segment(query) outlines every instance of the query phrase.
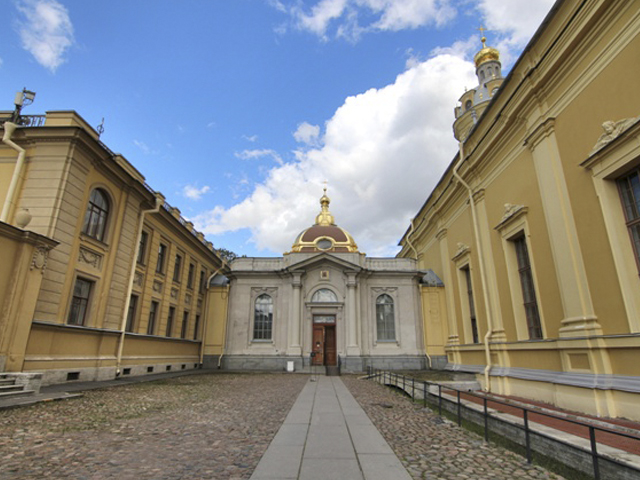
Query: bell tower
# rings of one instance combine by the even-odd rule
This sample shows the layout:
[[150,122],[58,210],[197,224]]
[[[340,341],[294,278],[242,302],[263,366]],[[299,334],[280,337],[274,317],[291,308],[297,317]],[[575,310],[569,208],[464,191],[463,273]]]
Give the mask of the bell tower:
[[495,94],[498,90],[503,81],[499,51],[492,47],[486,45],[486,38],[484,35],[484,28],[480,26],[481,35],[482,49],[478,51],[474,57],[474,61],[476,69],[476,75],[478,79],[478,85],[474,88],[466,91],[459,99],[459,105],[455,107],[455,115],[456,119],[453,125],[454,133],[455,138],[460,141],[469,131],[476,122]]

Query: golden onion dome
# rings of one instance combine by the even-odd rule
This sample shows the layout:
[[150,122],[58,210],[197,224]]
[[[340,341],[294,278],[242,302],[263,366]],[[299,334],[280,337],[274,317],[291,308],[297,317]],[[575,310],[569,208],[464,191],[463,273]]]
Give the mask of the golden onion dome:
[[357,252],[358,248],[356,243],[353,238],[347,231],[336,225],[333,215],[329,211],[330,198],[326,195],[326,187],[324,193],[320,200],[321,207],[321,211],[316,217],[315,224],[301,232],[296,238],[292,247],[292,252],[306,253],[321,252],[331,252],[342,253]]
[[498,50],[492,47],[486,47],[486,37],[483,36],[481,39],[483,46],[481,50],[476,53],[474,60],[476,68],[485,63],[489,61],[500,61],[500,55]]

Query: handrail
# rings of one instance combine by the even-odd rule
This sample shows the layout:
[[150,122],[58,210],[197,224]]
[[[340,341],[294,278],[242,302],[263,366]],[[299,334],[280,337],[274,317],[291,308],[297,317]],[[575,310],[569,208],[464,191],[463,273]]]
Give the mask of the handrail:
[[[599,454],[597,450],[596,433],[600,432],[625,438],[640,441],[640,436],[585,422],[564,417],[533,407],[529,407],[497,399],[485,394],[480,394],[443,385],[439,383],[423,380],[419,380],[392,372],[368,367],[368,378],[382,379],[382,383],[392,385],[398,388],[402,388],[408,394],[407,388],[413,392],[413,397],[415,401],[415,392],[422,390],[423,394],[423,405],[426,406],[427,396],[437,397],[439,415],[442,416],[442,407],[443,393],[451,392],[455,399],[451,400],[457,410],[457,422],[460,426],[462,422],[461,408],[464,397],[472,397],[481,400],[483,409],[482,414],[484,418],[484,439],[489,442],[489,428],[488,419],[492,417],[488,410],[488,403],[505,406],[511,409],[520,409],[524,425],[515,424],[514,427],[524,431],[525,437],[525,445],[527,462],[532,463],[532,457],[530,437],[531,429],[529,424],[530,420],[529,413],[542,416],[580,426],[588,429],[588,439],[590,443],[590,454],[592,459],[594,476],[596,480],[601,479],[599,461],[602,459],[639,472],[638,468],[613,458]],[[548,438],[552,437],[539,431],[535,431],[536,435]],[[575,446],[567,442],[554,438],[555,441],[568,445]],[[430,386],[437,387],[437,394],[431,392]],[[422,383],[422,389],[416,389],[416,383]],[[411,385],[406,381],[411,379]]]

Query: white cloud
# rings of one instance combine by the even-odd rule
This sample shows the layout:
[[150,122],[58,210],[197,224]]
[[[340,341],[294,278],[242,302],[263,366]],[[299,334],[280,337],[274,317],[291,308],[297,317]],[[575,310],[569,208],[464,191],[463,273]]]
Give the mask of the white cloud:
[[145,142],[134,139],[133,144],[137,147],[146,155],[153,153],[151,149]]
[[[394,255],[397,242],[455,154],[457,147],[452,131],[453,109],[464,88],[477,85],[472,58],[479,47],[479,36],[475,35],[466,40],[433,50],[429,59],[423,60],[412,51],[408,51],[407,69],[390,85],[347,98],[316,136],[312,125],[297,128],[294,137],[304,144],[293,153],[296,160],[272,167],[262,182],[254,186],[248,196],[229,208],[219,206],[194,218],[200,229],[210,235],[250,228],[252,241],[258,249],[278,254],[289,250],[297,234],[312,223],[318,212],[323,180],[328,180],[331,209],[339,225],[350,231],[362,249],[371,256]],[[403,19],[420,1],[397,0],[398,6],[391,0],[322,0],[303,18],[305,28],[325,38],[331,22],[342,22],[335,31],[340,34],[339,28],[358,28],[356,8],[368,8],[370,13],[378,12],[378,18],[365,28],[410,28],[420,22],[440,23],[448,17],[449,2],[421,2],[434,8],[424,10],[420,20]],[[502,0],[478,0],[479,17],[493,18],[495,12],[505,8],[495,20],[482,19],[490,29],[488,44],[499,47],[505,64],[523,47],[552,4],[552,0],[510,0],[508,8]],[[279,155],[271,150],[244,151],[241,158]],[[322,144],[309,145],[304,140],[322,139]]]
[[182,193],[184,197],[196,201],[201,199],[204,194],[210,190],[210,186],[204,186],[200,188],[192,185],[186,185],[183,189]]
[[[254,188],[249,196],[230,208],[218,207],[195,218],[198,228],[212,234],[249,228],[256,247],[278,253],[287,251],[297,234],[312,223],[318,212],[323,180],[329,180],[329,195],[332,199],[331,209],[338,223],[352,233],[362,249],[370,255],[390,255],[396,251],[395,245],[425,198],[455,154],[456,144],[451,131],[454,105],[465,84],[469,85],[473,76],[473,64],[451,55],[439,55],[419,64],[398,76],[393,84],[348,98],[325,125],[323,146],[296,151],[296,161],[276,166],[269,170],[265,180]],[[248,151],[244,156],[250,158],[272,153],[268,151]]]
[[19,34],[22,41],[22,46],[33,55],[38,63],[53,72],[65,61],[64,54],[74,43],[73,26],[67,10],[64,6],[55,0],[22,0],[17,4],[17,8],[24,18],[19,22],[18,27]]
[[258,139],[258,135],[254,135],[256,134],[250,136],[244,135],[242,135],[242,138],[250,142],[255,143]]
[[337,37],[343,37],[356,42],[362,33],[369,31],[394,31],[417,28],[427,25],[435,25],[440,26],[449,22],[456,14],[456,10],[450,4],[450,0],[320,0],[310,8],[304,8],[300,2],[296,2],[288,7],[281,1],[270,4],[282,12],[287,12],[291,17],[295,27],[315,34],[324,40],[328,39],[329,31]]
[[[514,62],[518,53],[525,47],[553,5],[556,0],[510,0],[506,2],[502,0],[479,0],[478,8],[489,31],[487,36],[489,44],[499,49],[503,66]],[[497,38],[492,38],[493,34],[497,34]]]
[[280,155],[275,151],[271,149],[255,149],[253,150],[245,150],[241,152],[236,152],[234,155],[238,158],[244,160],[248,160],[259,159],[265,157],[270,157],[279,164],[282,165],[283,161]]
[[303,143],[307,145],[313,146],[317,146],[319,141],[320,129],[319,125],[312,125],[307,122],[302,122],[304,123],[299,124],[297,130],[293,133],[294,139],[298,142]]

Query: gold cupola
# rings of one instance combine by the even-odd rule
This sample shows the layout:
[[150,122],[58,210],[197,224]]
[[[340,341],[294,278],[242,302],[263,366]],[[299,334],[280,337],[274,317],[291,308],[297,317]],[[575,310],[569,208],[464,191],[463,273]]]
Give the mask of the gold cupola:
[[[474,57],[474,62],[477,70],[483,63],[492,61],[500,62],[500,55],[498,50],[492,47],[487,47],[486,42],[486,37],[482,36],[481,40],[483,47],[480,51],[478,51]],[[484,29],[481,27],[482,31]]]
[[320,213],[316,216],[315,224],[304,230],[297,236],[291,249],[291,253],[302,253],[325,252],[345,253],[358,252],[358,247],[352,236],[345,230],[335,224],[334,216],[329,211],[330,198],[326,194],[326,187],[324,193],[320,200],[321,209]]

